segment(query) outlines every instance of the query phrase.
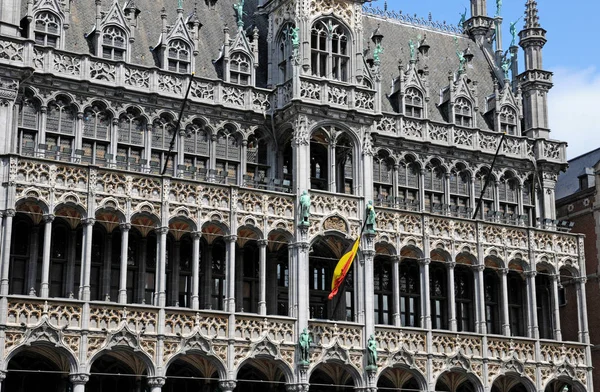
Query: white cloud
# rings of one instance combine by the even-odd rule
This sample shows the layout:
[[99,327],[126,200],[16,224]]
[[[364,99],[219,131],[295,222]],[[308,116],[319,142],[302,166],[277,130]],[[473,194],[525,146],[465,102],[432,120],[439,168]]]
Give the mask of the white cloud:
[[551,131],[551,138],[568,142],[567,155],[570,159],[600,147],[600,71],[594,67],[576,70],[565,68],[555,69],[553,80],[555,85],[549,92],[549,119]]

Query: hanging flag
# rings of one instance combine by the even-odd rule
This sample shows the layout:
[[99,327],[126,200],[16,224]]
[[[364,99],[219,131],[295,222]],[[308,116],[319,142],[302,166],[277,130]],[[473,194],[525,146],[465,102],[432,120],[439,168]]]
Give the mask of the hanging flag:
[[332,300],[334,296],[338,293],[339,288],[341,287],[348,272],[359,249],[361,235],[360,234],[350,250],[341,257],[337,264],[333,274],[332,283],[332,290],[328,297],[329,300]]

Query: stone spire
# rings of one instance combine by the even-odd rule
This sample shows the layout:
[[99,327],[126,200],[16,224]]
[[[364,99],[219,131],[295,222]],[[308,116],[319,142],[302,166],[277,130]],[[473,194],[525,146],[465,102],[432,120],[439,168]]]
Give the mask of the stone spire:
[[464,23],[464,31],[467,33],[481,45],[482,45],[488,35],[493,27],[494,20],[487,15],[487,0],[471,0],[471,18]]
[[548,138],[549,134],[547,93],[553,85],[551,72],[543,70],[543,61],[542,50],[547,41],[546,32],[540,25],[538,14],[537,0],[527,0],[526,5],[524,29],[519,32],[520,41],[519,45],[524,49],[525,71],[517,78],[521,81],[521,86],[523,94],[524,124],[524,131],[527,136],[538,138]]

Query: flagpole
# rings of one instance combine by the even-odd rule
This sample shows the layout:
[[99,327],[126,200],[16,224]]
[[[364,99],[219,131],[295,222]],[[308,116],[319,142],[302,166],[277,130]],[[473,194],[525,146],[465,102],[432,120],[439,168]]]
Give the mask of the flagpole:
[[492,162],[490,168],[489,173],[486,177],[486,180],[483,187],[472,218],[474,220],[476,218],[481,206],[485,192],[489,183],[493,170],[503,142],[506,135],[506,133],[502,133],[502,135]]
[[161,175],[164,175],[167,169],[168,165],[169,158],[173,155],[173,149],[175,144],[176,138],[179,132],[179,129],[184,111],[186,103],[187,103],[192,84],[193,78],[196,73],[192,72],[186,93],[180,109],[179,115],[173,135],[172,139],[171,139],[169,147]]

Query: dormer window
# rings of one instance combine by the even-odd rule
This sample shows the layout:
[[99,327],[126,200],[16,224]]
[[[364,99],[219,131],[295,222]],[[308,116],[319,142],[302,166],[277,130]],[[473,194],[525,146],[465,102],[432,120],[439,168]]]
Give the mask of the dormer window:
[[473,127],[473,120],[472,107],[470,101],[463,97],[459,97],[461,98],[456,99],[454,106],[454,119],[455,125],[466,127]]
[[186,73],[190,72],[191,62],[191,51],[189,45],[182,40],[171,40],[168,47],[167,54],[168,70],[174,72],[182,73]]
[[404,99],[405,101],[405,115],[410,117],[421,118],[423,117],[423,95],[418,89],[414,88],[407,88]]
[[311,33],[311,67],[313,76],[328,78],[346,82],[349,78],[349,64],[350,60],[349,49],[349,39],[350,35],[340,22],[330,18],[318,20],[313,26]]
[[126,50],[126,37],[125,32],[121,29],[117,27],[113,26],[109,26],[104,29],[102,36],[102,57],[106,59],[115,60],[125,60]]
[[517,118],[516,111],[511,108],[507,106],[503,106],[499,116],[500,131],[509,135],[516,135],[517,131]]
[[35,16],[34,31],[34,36],[36,44],[58,48],[59,44],[61,23],[57,16],[50,12],[40,12]]
[[231,57],[229,65],[230,69],[230,82],[236,84],[244,85],[248,85],[250,81],[251,75],[250,61],[249,57],[241,53],[233,53]]

